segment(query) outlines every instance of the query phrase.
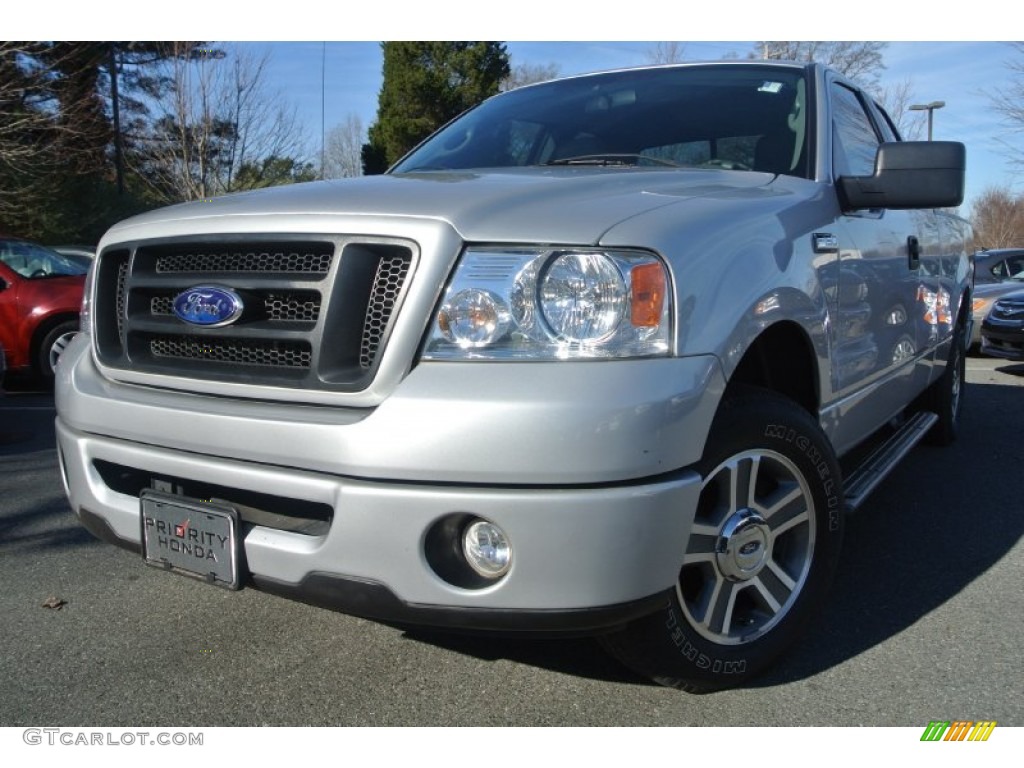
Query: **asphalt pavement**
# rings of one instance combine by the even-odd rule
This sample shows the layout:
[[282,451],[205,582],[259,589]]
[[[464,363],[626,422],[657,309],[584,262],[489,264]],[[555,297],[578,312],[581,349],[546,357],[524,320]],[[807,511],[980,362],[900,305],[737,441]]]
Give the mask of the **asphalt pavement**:
[[287,601],[249,589],[232,593],[146,567],[139,557],[96,540],[79,525],[64,500],[54,447],[52,395],[25,389],[0,398],[0,726],[425,725],[722,725],[925,726],[931,720],[996,720],[1001,725],[1024,725],[1021,639],[1024,628],[1024,441],[1024,366],[970,357],[961,436],[951,448],[918,447],[848,523],[841,569],[825,610],[794,649],[769,673],[744,688],[696,697],[650,684],[621,667],[592,640],[501,639],[399,629]]

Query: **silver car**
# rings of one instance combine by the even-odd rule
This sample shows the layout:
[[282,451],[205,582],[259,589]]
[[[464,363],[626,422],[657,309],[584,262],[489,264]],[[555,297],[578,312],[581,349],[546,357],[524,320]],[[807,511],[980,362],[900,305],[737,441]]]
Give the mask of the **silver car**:
[[[622,661],[659,682],[693,691],[743,682],[773,662],[824,602],[839,556],[844,519],[922,436],[946,444],[956,437],[971,307],[966,221],[936,211],[963,198],[964,146],[953,142],[901,142],[884,111],[853,82],[816,64],[731,62],[606,72],[525,87],[492,98],[440,130],[382,176],[276,188],[150,212],[115,226],[104,236],[86,295],[81,331],[62,356],[56,385],[58,443],[70,504],[86,528],[155,567],[228,589],[250,586],[371,618],[460,629],[596,633]],[[843,478],[836,460],[893,422],[902,426],[870,461]]]

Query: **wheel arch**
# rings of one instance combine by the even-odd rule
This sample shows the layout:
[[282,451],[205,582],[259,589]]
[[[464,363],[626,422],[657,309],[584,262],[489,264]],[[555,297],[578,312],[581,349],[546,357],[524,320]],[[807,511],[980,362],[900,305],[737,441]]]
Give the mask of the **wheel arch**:
[[760,387],[788,397],[816,418],[820,404],[820,376],[813,345],[807,333],[798,323],[791,321],[779,321],[761,332],[748,347],[728,378],[727,391],[743,385]]
[[64,322],[78,322],[80,317],[79,312],[65,311],[61,311],[50,315],[38,323],[32,334],[30,348],[30,354],[34,356],[39,351],[39,345],[48,333],[54,328]]
[[61,324],[67,322],[80,322],[80,316],[79,312],[65,311],[60,311],[48,316],[38,323],[32,334],[28,352],[29,365],[35,370],[38,366],[38,362],[41,352],[41,346],[47,335],[52,330]]

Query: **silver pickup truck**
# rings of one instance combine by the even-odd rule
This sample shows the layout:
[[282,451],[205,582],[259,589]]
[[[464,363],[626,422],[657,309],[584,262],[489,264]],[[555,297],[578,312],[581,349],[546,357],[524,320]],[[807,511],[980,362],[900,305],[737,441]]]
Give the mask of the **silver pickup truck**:
[[72,509],[95,536],[140,553],[146,563],[229,588],[252,587],[386,622],[486,631],[592,633],[629,666],[660,682],[694,692],[739,683],[774,661],[824,600],[838,559],[844,518],[923,435],[945,443],[955,437],[971,311],[965,222],[936,210],[962,201],[965,159],[962,144],[902,142],[886,113],[856,85],[818,65],[733,62],[613,71],[530,86],[494,97],[441,129],[381,176],[283,187],[165,208],[123,222],[106,233],[87,286],[81,332],[59,362],[56,389],[60,461]]

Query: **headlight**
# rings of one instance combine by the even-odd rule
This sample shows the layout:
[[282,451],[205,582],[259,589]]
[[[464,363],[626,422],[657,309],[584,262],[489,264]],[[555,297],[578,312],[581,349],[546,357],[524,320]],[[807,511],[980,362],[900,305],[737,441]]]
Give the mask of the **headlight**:
[[622,321],[626,306],[627,294],[625,280],[614,262],[602,253],[567,253],[555,257],[544,268],[538,291],[540,309],[548,329],[560,340],[578,343],[597,342],[613,333]]
[[503,337],[507,332],[510,321],[510,313],[507,306],[500,297],[488,291],[473,288],[459,291],[443,304],[437,318],[438,327],[447,340],[461,347],[469,348],[486,346]]
[[670,351],[670,291],[666,266],[655,256],[644,253],[580,249],[549,249],[479,248],[466,251],[444,294],[422,356],[426,359],[481,359],[516,360],[610,358],[664,355]]

